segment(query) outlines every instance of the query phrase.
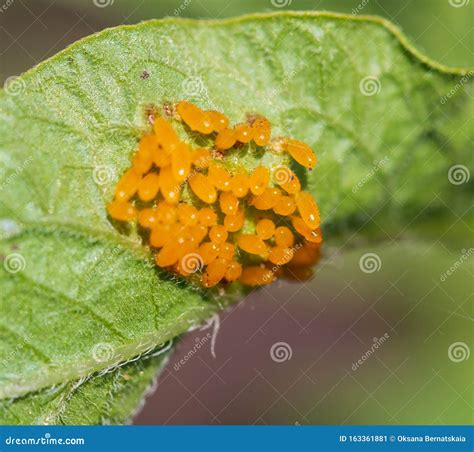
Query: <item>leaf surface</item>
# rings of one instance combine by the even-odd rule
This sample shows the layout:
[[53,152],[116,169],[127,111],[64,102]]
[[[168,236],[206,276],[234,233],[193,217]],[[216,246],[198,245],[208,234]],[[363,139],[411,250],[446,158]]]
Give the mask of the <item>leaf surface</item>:
[[[309,143],[319,156],[318,168],[310,173],[298,172],[318,201],[325,225],[358,227],[378,211],[402,227],[406,212],[454,208],[469,194],[469,185],[451,185],[446,174],[454,164],[469,168],[472,162],[469,146],[473,136],[473,83],[467,69],[447,69],[416,53],[394,27],[381,19],[329,14],[283,13],[218,21],[160,20],[106,30],[80,41],[10,83],[0,96],[0,252],[4,261],[0,271],[0,398],[8,399],[80,379],[134,357],[181,334],[240,296],[238,286],[225,298],[196,289],[155,270],[138,236],[132,232],[127,236],[118,232],[106,217],[105,204],[111,199],[116,181],[128,166],[139,137],[149,128],[146,109],[187,98],[204,107],[221,109],[236,123],[251,111],[266,115],[272,123],[274,135],[288,135]],[[257,156],[265,166],[279,161],[274,155]]]

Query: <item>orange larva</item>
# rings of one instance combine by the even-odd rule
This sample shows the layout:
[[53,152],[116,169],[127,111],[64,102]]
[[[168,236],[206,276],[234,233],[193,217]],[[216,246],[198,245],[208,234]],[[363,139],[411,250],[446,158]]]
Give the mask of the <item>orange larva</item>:
[[174,178],[171,166],[167,166],[161,170],[160,175],[160,191],[167,202],[171,204],[175,204],[179,201],[181,193],[181,187],[179,182]]
[[150,229],[154,227],[158,224],[159,220],[159,216],[158,212],[156,208],[143,208],[138,214],[138,223],[144,228],[146,228]]
[[243,171],[239,171],[232,179],[230,184],[232,192],[237,198],[241,198],[247,196],[249,189],[249,178]]
[[302,165],[310,169],[314,168],[317,162],[316,156],[310,147],[306,144],[300,141],[292,139],[287,139],[284,144],[285,148],[292,158]]
[[225,115],[220,112],[216,111],[209,111],[208,114],[214,131],[219,132],[227,128],[228,124],[229,124],[229,120]]
[[310,229],[316,229],[320,224],[320,217],[318,208],[312,196],[307,192],[302,191],[297,193],[295,197],[296,205],[299,211],[302,218]]
[[230,173],[226,169],[221,166],[215,165],[210,165],[208,171],[208,178],[211,183],[218,189],[224,191],[229,191],[231,188],[231,180],[232,178]]
[[113,219],[121,221],[131,221],[135,220],[137,216],[137,212],[134,206],[130,202],[124,201],[115,200],[108,204],[107,209],[108,213]]
[[212,242],[204,242],[206,243],[201,244],[198,249],[198,254],[200,255],[202,259],[204,264],[207,265],[214,261],[217,258],[219,250],[219,244]]
[[205,226],[213,226],[217,221],[217,215],[214,210],[208,207],[203,207],[205,208],[200,209],[198,213],[198,219],[199,223]]
[[224,225],[227,231],[230,232],[235,232],[239,230],[243,227],[245,219],[245,215],[243,209],[239,209],[235,215],[226,215],[224,219]]
[[238,262],[234,260],[231,260],[229,264],[225,274],[225,279],[230,282],[237,280],[241,275],[242,273],[242,265]]
[[262,239],[262,238],[255,234],[243,234],[237,237],[237,243],[239,247],[244,251],[250,254],[263,255],[267,252],[267,246]]
[[280,226],[275,229],[275,231],[274,236],[276,245],[278,246],[285,247],[292,247],[294,244],[294,236],[290,229],[288,227],[284,226]]
[[280,189],[275,188],[267,187],[261,195],[256,197],[253,201],[252,205],[256,208],[260,210],[268,210],[273,208],[277,203],[280,197],[281,193]]
[[220,207],[223,213],[227,215],[234,215],[237,213],[239,205],[239,199],[231,192],[222,192],[219,197]]
[[273,282],[276,278],[273,272],[269,269],[263,266],[249,266],[243,268],[239,280],[242,284],[252,286],[256,286],[269,284]]
[[216,201],[217,197],[217,193],[212,183],[210,182],[208,177],[196,172],[189,180],[189,184],[194,194],[202,201],[208,204],[212,204]]
[[132,168],[125,172],[117,184],[115,192],[115,199],[119,201],[126,201],[130,199],[137,191],[141,176]]
[[281,266],[286,264],[291,261],[293,256],[294,252],[291,248],[287,248],[282,246],[276,246],[271,249],[268,256],[269,261],[277,265]]
[[256,225],[256,231],[258,236],[264,240],[266,240],[270,239],[273,235],[275,231],[275,225],[273,221],[269,219],[261,219]]
[[284,216],[288,216],[292,214],[293,214],[296,209],[296,205],[295,201],[292,197],[288,196],[280,196],[277,202],[273,208],[273,210],[276,214]]
[[218,133],[215,140],[215,144],[217,149],[226,150],[230,148],[235,144],[237,140],[236,135],[233,129],[225,128]]
[[240,123],[242,124],[237,124],[234,128],[235,136],[237,140],[238,141],[242,143],[247,143],[251,141],[252,140],[253,132],[252,128],[249,124],[245,123]]
[[160,178],[158,174],[154,173],[148,173],[145,177],[141,179],[138,185],[138,195],[141,200],[147,202],[153,200],[157,195],[159,191],[160,187]]
[[180,143],[173,152],[171,156],[171,162],[172,174],[175,180],[179,182],[185,181],[189,174],[191,166],[191,154],[188,144]]
[[232,243],[226,242],[224,242],[219,244],[219,249],[218,256],[224,258],[229,259],[229,260],[233,258],[235,253],[235,247]]
[[267,188],[270,177],[270,173],[268,169],[262,166],[258,166],[253,172],[250,177],[249,182],[249,186],[250,190],[253,194],[257,196],[262,194],[265,190]]
[[204,274],[202,278],[203,285],[206,287],[213,287],[223,279],[229,265],[229,260],[222,258],[217,258],[208,265]]
[[209,232],[209,237],[213,243],[222,243],[226,241],[228,236],[228,233],[225,227],[222,225],[217,224],[217,225],[212,226]]
[[195,226],[198,222],[198,210],[193,206],[189,204],[185,203],[179,203],[177,206],[177,212],[178,220],[183,224],[189,226]]
[[262,117],[258,117],[252,124],[252,137],[255,143],[259,146],[265,146],[270,143],[271,127],[270,122],[266,118]]

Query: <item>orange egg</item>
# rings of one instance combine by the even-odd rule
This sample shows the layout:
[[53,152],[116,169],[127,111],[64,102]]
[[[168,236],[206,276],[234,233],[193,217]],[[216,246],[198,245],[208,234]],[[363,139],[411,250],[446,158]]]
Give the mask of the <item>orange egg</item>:
[[127,201],[137,192],[139,183],[141,179],[141,175],[132,168],[126,171],[120,179],[116,186],[115,193],[115,199],[119,201]]
[[217,225],[212,226],[209,232],[209,236],[212,242],[217,243],[222,243],[226,241],[228,236],[228,233],[224,226],[222,225],[217,224]]
[[259,146],[265,146],[270,143],[271,127],[269,122],[266,118],[262,117],[258,117],[252,124],[252,137],[255,143]]
[[302,165],[310,169],[314,168],[317,162],[316,156],[310,147],[306,144],[300,141],[292,139],[287,139],[284,145],[285,148],[292,158]]
[[244,197],[248,194],[249,188],[249,177],[242,171],[240,171],[232,177],[230,184],[232,192],[238,199]]
[[243,268],[239,280],[242,284],[250,286],[255,286],[266,285],[272,283],[276,278],[272,271],[263,266],[248,266]]
[[160,187],[160,178],[158,174],[154,173],[149,173],[142,179],[140,181],[138,185],[138,195],[141,200],[147,202],[153,200],[157,195],[159,191]]
[[213,226],[217,221],[217,216],[214,210],[208,207],[203,207],[205,208],[200,209],[198,213],[198,219],[199,223],[205,226]]
[[203,285],[206,287],[213,287],[223,279],[227,270],[229,265],[229,260],[222,258],[217,258],[208,265],[204,274],[202,278]]
[[167,202],[160,202],[156,209],[157,216],[159,221],[164,224],[172,225],[172,224],[176,223],[177,219],[177,209],[175,205],[168,204]]
[[193,165],[197,168],[197,169],[202,170],[208,167],[210,162],[212,158],[209,149],[203,148],[199,148],[192,152],[191,156]]
[[233,129],[226,128],[218,132],[215,140],[215,144],[217,149],[226,150],[231,148],[235,144],[237,140],[235,132]]
[[172,226],[170,225],[158,224],[154,225],[151,231],[149,240],[152,247],[159,248],[163,247],[170,239],[170,235]]
[[239,205],[239,199],[235,196],[234,196],[232,192],[222,192],[219,197],[220,207],[223,213],[227,215],[234,215],[237,213]]
[[221,131],[227,128],[228,124],[229,124],[229,120],[225,115],[220,112],[216,111],[209,111],[208,114],[214,131],[220,132]]
[[312,230],[308,227],[305,221],[301,217],[295,216],[291,217],[292,224],[296,231],[306,239],[310,242],[318,243],[322,241],[322,237],[320,232],[318,229]]
[[269,219],[261,219],[256,225],[256,231],[258,236],[264,240],[270,239],[273,235],[275,231],[275,225],[273,221]]
[[208,204],[212,204],[216,201],[217,197],[217,193],[213,185],[210,181],[208,177],[200,173],[196,173],[191,176],[188,182],[194,194],[202,201]]
[[144,228],[148,228],[150,229],[157,225],[159,221],[159,216],[158,212],[156,208],[146,208],[139,211],[138,216],[138,223]]
[[181,194],[181,184],[175,179],[173,175],[172,169],[169,165],[168,167],[162,168],[160,174],[160,191],[166,201],[171,204],[175,204],[179,201]]
[[242,265],[238,262],[234,260],[231,260],[226,271],[225,275],[225,279],[229,282],[235,281],[236,280],[241,276],[242,272]]
[[230,173],[226,169],[221,166],[213,164],[209,166],[208,173],[208,178],[211,183],[218,189],[224,191],[229,191],[231,188],[231,180],[232,178]]
[[114,219],[121,221],[134,221],[137,216],[137,212],[134,206],[130,202],[124,201],[115,200],[107,205],[107,210],[110,216]]
[[189,204],[185,203],[179,203],[177,206],[177,213],[178,219],[182,224],[190,226],[195,226],[198,222],[198,210],[193,206]]
[[299,211],[302,218],[310,229],[316,229],[320,224],[320,217],[319,210],[311,194],[307,192],[302,191],[297,193],[295,197],[296,205]]
[[294,252],[291,248],[287,248],[279,246],[276,246],[271,249],[268,257],[269,261],[277,265],[281,266],[286,264],[291,261],[293,256]]
[[267,187],[262,194],[254,199],[252,204],[256,208],[260,210],[268,210],[273,208],[277,203],[280,197],[281,193],[279,189]]
[[249,182],[249,187],[251,192],[255,195],[262,195],[266,188],[267,188],[270,177],[270,173],[268,169],[262,166],[258,166],[253,172],[250,177]]
[[183,143],[179,143],[179,144],[174,151],[171,156],[171,162],[172,174],[174,179],[179,182],[185,181],[190,172],[191,164],[191,154],[189,146]]
[[244,251],[250,254],[263,255],[267,252],[267,246],[260,236],[254,234],[243,234],[237,237],[237,243],[239,247]]
[[224,242],[219,244],[219,251],[218,256],[224,258],[229,259],[229,260],[233,258],[235,253],[235,247],[232,243],[226,242]]
[[237,124],[234,128],[235,136],[237,140],[238,141],[242,143],[247,143],[251,141],[253,135],[253,131],[251,126],[247,123],[240,123],[242,124]]
[[235,232],[241,229],[244,224],[245,219],[245,215],[243,209],[239,209],[236,215],[226,215],[224,219],[224,225],[227,231],[230,232]]
[[292,247],[294,244],[294,236],[290,229],[288,227],[284,226],[280,226],[275,229],[275,231],[274,236],[276,245],[279,246],[287,248],[288,247]]
[[276,214],[284,216],[288,216],[294,213],[296,209],[296,204],[294,198],[289,196],[280,196],[277,202],[273,208],[273,210]]
[[219,250],[219,244],[212,242],[205,242],[199,246],[198,251],[199,255],[202,257],[203,261],[204,264],[207,265],[214,261],[217,258]]

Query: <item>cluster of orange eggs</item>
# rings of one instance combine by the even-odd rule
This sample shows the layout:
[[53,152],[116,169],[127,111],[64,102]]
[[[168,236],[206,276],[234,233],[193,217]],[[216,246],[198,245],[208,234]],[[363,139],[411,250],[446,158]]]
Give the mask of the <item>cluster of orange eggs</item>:
[[[251,116],[246,122],[230,127],[228,118],[218,111],[205,111],[186,101],[182,101],[168,110],[168,118],[161,116],[154,118],[152,132],[142,137],[133,158],[132,167],[123,174],[116,187],[114,200],[108,204],[107,211],[112,219],[124,222],[138,222],[147,243],[153,251],[156,265],[185,277],[197,276],[204,287],[212,287],[221,282],[239,281],[250,286],[269,284],[281,276],[296,279],[307,278],[310,267],[318,260],[322,239],[318,207],[310,193],[301,190],[300,180],[289,168],[282,166],[271,170],[259,165],[249,174],[243,167],[229,171],[225,164],[225,154],[252,141],[258,147],[277,152],[286,152],[300,164],[310,169],[316,165],[316,158],[310,147],[299,141],[287,138],[279,138],[271,141],[271,124],[262,116]],[[193,148],[191,144],[180,139],[173,126],[172,121],[179,121],[192,131],[213,138],[213,145],[205,148]]]

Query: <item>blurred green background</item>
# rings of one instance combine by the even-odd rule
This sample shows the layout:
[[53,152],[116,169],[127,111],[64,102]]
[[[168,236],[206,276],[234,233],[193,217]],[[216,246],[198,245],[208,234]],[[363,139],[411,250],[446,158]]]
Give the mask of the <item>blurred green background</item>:
[[[378,244],[358,234],[328,241],[324,259],[310,284],[278,284],[263,293],[256,293],[222,317],[222,325],[217,344],[217,359],[212,357],[207,346],[177,371],[174,366],[206,332],[191,333],[180,343],[155,392],[135,419],[136,424],[178,423],[269,424],[345,423],[350,424],[466,424],[473,423],[472,338],[472,229],[467,210],[465,217],[450,213],[444,222],[433,218],[430,226],[411,227],[401,233],[386,226]],[[0,16],[0,79],[17,75],[82,37],[107,27],[167,16],[216,19],[255,12],[294,10],[328,10],[353,14],[373,14],[383,16],[402,28],[412,44],[432,58],[447,65],[474,66],[474,3],[467,0],[358,1],[288,0],[179,0],[175,1],[129,0],[15,0]],[[291,359],[278,363],[271,359],[269,350],[276,342],[285,342],[291,348]],[[367,253],[374,253],[380,258],[380,268],[372,274],[361,271],[360,260]],[[384,335],[389,337],[354,371],[354,364]],[[461,259],[461,264],[444,282],[442,276]]]

